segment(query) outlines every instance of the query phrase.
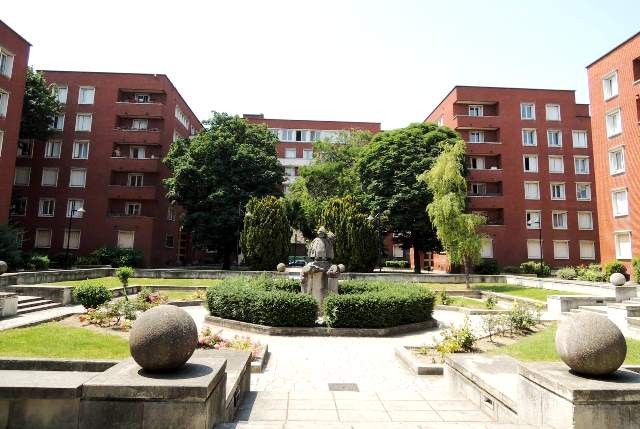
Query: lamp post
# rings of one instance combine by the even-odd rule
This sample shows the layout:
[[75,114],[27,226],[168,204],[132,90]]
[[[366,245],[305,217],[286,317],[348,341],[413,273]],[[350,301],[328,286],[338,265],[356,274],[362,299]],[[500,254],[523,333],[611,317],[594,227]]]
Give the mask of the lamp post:
[[542,231],[541,218],[539,217],[538,221],[531,220],[527,222],[527,225],[530,226],[537,225],[539,230],[539,253],[540,271],[542,271],[543,263],[543,257],[542,236]]
[[371,215],[369,215],[367,219],[371,222],[376,221],[377,239],[378,237],[377,250],[378,251],[377,258],[377,264],[379,268],[379,272],[382,272],[381,256],[382,240],[381,235],[380,218],[379,220],[380,214],[376,214],[375,216]]
[[67,232],[67,243],[65,253],[65,265],[68,270],[70,267],[69,259],[70,239],[70,235],[71,231],[72,221],[76,213],[84,214],[86,212],[82,206],[78,209],[75,208],[75,201],[72,200],[70,213],[69,214],[69,220]]

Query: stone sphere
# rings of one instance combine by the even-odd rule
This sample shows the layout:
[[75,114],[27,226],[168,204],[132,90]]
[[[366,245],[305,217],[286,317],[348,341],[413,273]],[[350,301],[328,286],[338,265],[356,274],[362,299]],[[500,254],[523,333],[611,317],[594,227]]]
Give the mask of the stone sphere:
[[344,273],[346,270],[346,268],[344,264],[338,264],[338,269],[340,273]]
[[4,261],[1,261],[0,259],[0,275],[1,275],[7,272],[8,268],[8,264]]
[[285,272],[286,268],[286,265],[283,263],[279,263],[276,268],[278,272]]
[[613,373],[621,366],[626,356],[627,348],[625,339],[619,328],[605,316],[591,313],[577,313],[570,316],[560,323],[555,340],[556,348],[561,358],[574,372],[579,374],[599,376]]
[[617,273],[612,273],[609,279],[609,282],[615,286],[621,286],[625,284],[626,282],[626,278],[623,274],[619,273],[615,272]]
[[174,370],[182,366],[192,355],[197,344],[198,336],[197,328],[193,319],[184,309],[170,305],[160,305],[145,312],[135,321],[130,332],[129,344],[132,357],[143,369],[152,372],[165,372]]

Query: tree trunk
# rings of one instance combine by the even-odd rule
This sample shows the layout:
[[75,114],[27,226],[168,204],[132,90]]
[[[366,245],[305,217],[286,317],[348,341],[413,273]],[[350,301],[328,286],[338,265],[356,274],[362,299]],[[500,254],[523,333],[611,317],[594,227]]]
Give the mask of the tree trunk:
[[421,269],[420,252],[418,249],[416,244],[416,240],[414,240],[413,251],[414,272],[415,274],[419,274],[421,273]]
[[227,249],[225,249],[223,253],[223,264],[222,269],[225,270],[229,270],[231,266],[231,252]]

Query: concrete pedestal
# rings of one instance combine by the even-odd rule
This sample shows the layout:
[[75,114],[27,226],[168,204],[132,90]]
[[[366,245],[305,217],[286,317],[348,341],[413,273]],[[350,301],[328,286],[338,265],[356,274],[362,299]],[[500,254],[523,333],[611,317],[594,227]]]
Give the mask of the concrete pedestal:
[[17,314],[18,300],[18,295],[13,292],[0,292],[0,318],[13,316]]

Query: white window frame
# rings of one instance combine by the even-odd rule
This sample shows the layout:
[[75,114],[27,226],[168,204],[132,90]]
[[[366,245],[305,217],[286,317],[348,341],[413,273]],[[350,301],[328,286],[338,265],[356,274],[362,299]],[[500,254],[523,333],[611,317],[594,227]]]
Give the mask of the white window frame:
[[[561,155],[549,155],[548,158],[548,169],[549,173],[555,173],[553,174],[560,173],[564,173],[564,157]],[[560,162],[561,169],[552,169],[552,164],[553,164],[552,160],[558,160],[559,158]]]
[[[116,246],[119,248],[130,248],[130,249],[134,248],[135,244],[135,231],[127,230],[118,230],[117,233],[117,242]],[[121,235],[130,235],[131,237],[131,246],[121,246]]]
[[28,203],[28,197],[19,197],[14,199],[14,201],[23,201],[25,205],[21,206],[24,209],[20,212],[17,212],[13,210],[13,207],[17,206],[15,205],[17,204],[12,204],[11,210],[10,213],[11,216],[17,216],[22,217],[26,216]]
[[[614,217],[623,217],[629,215],[629,194],[627,188],[619,188],[611,191],[612,207]],[[617,200],[616,195],[621,193],[625,193],[626,209],[623,211],[618,211],[618,206],[616,202]]]
[[[526,239],[527,253],[527,258],[530,260],[538,260],[544,257],[544,253],[543,244],[539,239]],[[535,249],[535,253],[531,252],[532,249]]]
[[84,207],[84,199],[76,198],[68,198],[67,203],[65,217],[70,219],[72,209],[76,210],[73,215],[73,219],[79,219],[83,218],[83,212],[77,211]]
[[8,92],[1,89],[0,90],[0,117],[6,117],[7,115],[9,102],[9,98],[10,96]]
[[[570,259],[570,241],[568,240],[553,240],[554,250],[554,259],[559,260],[566,260]],[[566,248],[566,255],[564,255],[560,254],[559,249],[560,251],[559,245],[561,245]],[[565,250],[564,248],[561,250]]]
[[131,146],[129,150],[129,158],[134,159],[146,159],[146,150],[145,146]]
[[[523,154],[523,171],[527,173],[538,173],[539,171],[539,158],[537,154]],[[532,160],[534,160],[535,164],[535,168],[531,168],[532,164]],[[529,160],[529,169],[527,169],[527,160]]]
[[[568,212],[565,210],[553,210],[552,213],[552,229],[560,230],[564,230],[568,229]],[[563,223],[559,223],[555,221],[560,219],[562,219],[565,221]]]
[[125,205],[125,215],[130,216],[141,216],[142,214],[142,204],[139,202],[126,202]]
[[[523,128],[521,133],[522,139],[522,145],[525,146],[529,147],[533,147],[537,146],[537,129],[533,128]],[[532,137],[532,142],[528,143],[526,137],[525,139],[525,135],[531,135]]]
[[[577,211],[577,220],[578,230],[592,230],[594,229],[593,216],[593,212],[591,211]],[[581,221],[580,223],[581,216],[588,216],[589,218],[589,225],[590,226],[586,227],[581,226]]]
[[[41,181],[41,187],[58,187],[59,170],[58,168],[50,167],[44,167],[42,168]],[[45,173],[46,171],[51,172],[55,172],[55,182],[52,184],[46,184],[45,181]]]
[[[590,174],[590,161],[589,156],[586,156],[580,155],[578,156],[574,156],[574,173],[577,175],[586,175]],[[579,163],[580,165],[580,161],[586,161],[584,164],[586,168],[585,170],[581,171],[578,168]]]
[[[625,173],[626,170],[625,161],[624,145],[620,145],[609,149],[608,151],[609,163],[609,167],[610,175],[615,175]],[[614,162],[616,154],[620,154],[621,164],[621,168],[616,168],[616,162]]]
[[[629,260],[633,257],[632,236],[631,231],[614,231],[614,241],[615,247],[616,259],[621,260]],[[627,236],[629,241],[629,254],[622,254],[620,246],[620,239],[619,241],[620,236]]]
[[61,114],[56,116],[51,126],[54,130],[59,131],[64,131],[65,115],[64,113]]
[[175,207],[170,205],[167,209],[167,220],[170,221],[175,221],[176,219],[176,209]]
[[[31,167],[22,166],[18,166],[15,168],[14,177],[14,183],[13,181],[14,186],[30,186]],[[18,174],[18,170],[22,171],[26,171],[28,172],[27,176],[27,180],[26,183],[19,183],[17,182]]]
[[[605,125],[607,136],[607,138],[612,138],[617,136],[622,133],[622,123],[621,108],[616,108],[609,111],[605,114]],[[613,130],[610,126],[610,118],[616,116],[618,117],[617,123],[618,127]]]
[[617,69],[605,75],[602,79],[603,91],[603,97],[605,101],[613,98],[619,95],[619,85]]
[[[95,87],[91,86],[80,86],[78,94],[78,105],[91,105],[95,103]],[[90,93],[90,97],[82,96]]]
[[303,149],[303,159],[308,160],[312,160],[313,158],[313,149]]
[[[34,149],[35,143],[33,139],[19,139],[18,141],[17,152],[17,158],[32,158]],[[23,148],[25,147],[25,144],[28,149],[28,152],[23,152]]]
[[493,240],[492,238],[488,237],[483,237],[481,240],[481,258],[486,259],[490,259],[494,257]]
[[[470,195],[473,196],[482,196],[487,195],[486,187],[486,183],[480,182],[473,182],[471,183],[470,184]],[[482,190],[482,192],[473,192],[474,188],[478,190]]]
[[[585,130],[572,130],[572,146],[575,148],[588,148],[588,132]],[[584,140],[584,144],[583,145],[580,140]],[[582,139],[581,135],[585,137]]]
[[[70,169],[69,180],[69,187],[78,188],[86,188],[87,173],[87,169],[85,168],[72,168]],[[77,171],[83,171],[84,173],[84,180],[82,185],[73,185],[72,182],[73,173]]]
[[[525,215],[525,225],[526,229],[534,230],[538,230],[541,228],[542,214],[542,210],[526,210]],[[535,217],[535,222],[533,221]]]
[[[284,158],[287,159],[296,159],[297,157],[297,149],[295,148],[285,148],[284,154]],[[292,152],[294,156],[289,156]]]
[[[38,206],[38,217],[55,217],[55,210],[56,202],[55,198],[44,197],[39,199]],[[49,210],[51,212],[45,212],[45,205]]]
[[[77,250],[80,248],[81,238],[81,229],[71,229],[65,228],[64,232],[63,243],[63,249]],[[74,234],[77,234],[77,242],[73,237]]]
[[[536,119],[535,108],[535,103],[531,102],[521,102],[520,105],[521,120],[534,120]],[[526,106],[530,106],[531,108],[531,117],[525,117],[524,114],[525,110],[522,108]]]
[[134,118],[133,120],[132,118],[131,129],[134,130],[148,130],[149,120],[145,118]]
[[[591,201],[592,197],[590,196],[592,195],[591,188],[592,187],[591,182],[576,182],[576,200],[579,201]],[[588,196],[587,198],[583,198],[579,197],[579,193],[578,188],[581,185],[586,185],[588,190]]]
[[[472,130],[474,131],[469,131],[469,142],[467,142],[471,144],[484,143],[485,141],[485,135],[484,131],[478,130]],[[472,138],[472,135],[476,135],[476,138]]]
[[57,101],[61,104],[66,104],[68,96],[68,86],[64,85],[58,85],[54,84],[53,87],[52,92],[54,96],[55,94]]
[[2,130],[0,130],[0,158],[2,155],[3,150],[4,136],[4,131]]
[[[37,228],[35,232],[34,243],[34,248],[51,248],[51,245],[53,233],[51,229],[45,228]],[[48,243],[45,245],[40,245],[39,235],[45,231],[48,235]]]
[[[595,260],[596,255],[595,242],[591,240],[580,240],[579,243],[580,259],[583,260]],[[587,256],[583,251],[584,247],[583,246],[588,244],[591,248],[591,256]]]
[[[74,140],[72,150],[72,159],[89,159],[90,142],[89,140]],[[86,146],[86,154],[79,153],[79,148],[82,146]],[[83,156],[80,155],[85,155]]]
[[[484,116],[483,111],[483,105],[469,105],[468,108],[468,116],[477,117],[482,117]],[[478,114],[472,114],[475,110]]]
[[[566,200],[566,183],[564,182],[551,182],[550,185],[550,194],[551,200]],[[562,192],[562,196],[558,197],[554,197],[554,191],[553,193],[554,186],[561,186]]]
[[[547,103],[549,104],[545,104],[545,117],[546,121],[561,121],[561,108],[560,104],[554,103]],[[550,118],[549,112],[550,114],[550,108],[556,108],[557,106],[557,119],[555,118]]]
[[[539,181],[525,181],[524,184],[524,198],[528,200],[540,200],[541,196],[540,188],[540,184]],[[533,197],[528,196],[527,193],[527,185],[533,185],[531,184],[535,184],[537,189],[537,196]]]
[[[44,158],[49,159],[60,159],[61,155],[62,145],[62,140],[48,140],[45,145]],[[57,151],[52,151],[52,148],[56,148],[57,146]],[[53,155],[52,152],[56,152]]]
[[0,47],[0,66],[2,63],[2,57],[5,57],[4,63],[6,66],[4,71],[1,67],[0,69],[0,74],[10,79],[12,76],[13,64],[14,66],[15,55],[10,52],[4,48]]
[[[127,178],[127,186],[132,187],[140,187],[144,186],[144,174],[142,173],[128,173]],[[140,184],[133,184],[134,182],[138,182],[137,181],[138,176],[140,179]]]
[[[92,113],[77,113],[76,116],[76,120],[75,131],[80,132],[91,132],[92,126]],[[88,128],[79,128],[82,121],[80,119],[81,117],[85,118],[88,117]]]
[[285,166],[285,175],[288,177],[295,177],[296,175],[295,167],[293,166]]
[[[552,129],[548,129],[547,132],[547,143],[548,147],[555,148],[561,148],[563,145],[563,141],[562,130]],[[552,140],[551,136],[553,135],[557,135],[557,144],[552,144]]]

